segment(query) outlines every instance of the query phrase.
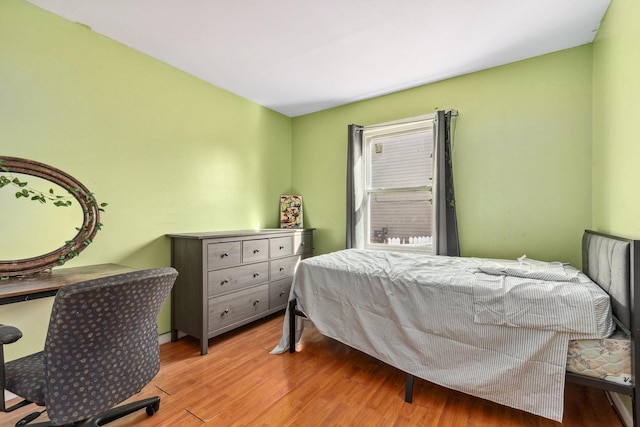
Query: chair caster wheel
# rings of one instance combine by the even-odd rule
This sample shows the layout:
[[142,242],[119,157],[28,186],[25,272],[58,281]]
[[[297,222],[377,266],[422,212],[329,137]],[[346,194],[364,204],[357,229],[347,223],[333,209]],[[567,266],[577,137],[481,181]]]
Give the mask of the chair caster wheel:
[[146,412],[148,416],[151,416],[155,414],[159,409],[159,403],[155,403],[157,404],[148,405],[146,408]]
[[26,425],[37,418],[43,413],[41,412],[34,412],[30,414],[29,414],[17,422],[15,425],[17,427]]

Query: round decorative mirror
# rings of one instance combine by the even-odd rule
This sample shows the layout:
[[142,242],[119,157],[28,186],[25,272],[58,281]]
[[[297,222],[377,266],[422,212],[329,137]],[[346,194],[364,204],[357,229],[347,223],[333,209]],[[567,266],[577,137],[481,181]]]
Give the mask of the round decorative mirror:
[[40,272],[62,264],[75,257],[88,246],[101,226],[100,219],[100,212],[105,204],[99,205],[93,195],[84,185],[68,174],[60,170],[45,164],[31,160],[4,156],[0,156],[0,188],[10,185],[16,186],[19,190],[15,193],[17,198],[25,197],[38,202],[45,203],[49,199],[55,206],[66,206],[72,204],[65,196],[55,195],[53,189],[47,194],[27,188],[27,183],[12,175],[17,174],[27,175],[43,179],[54,184],[67,191],[78,203],[82,210],[82,224],[76,228],[77,234],[60,247],[45,254],[22,259],[10,260],[0,260],[0,277],[26,275]]

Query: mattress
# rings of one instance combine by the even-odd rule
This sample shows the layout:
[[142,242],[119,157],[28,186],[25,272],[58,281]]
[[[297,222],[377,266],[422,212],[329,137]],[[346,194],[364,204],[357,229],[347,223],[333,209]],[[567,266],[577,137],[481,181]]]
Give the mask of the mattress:
[[571,340],[568,347],[567,364],[567,371],[578,374],[623,384],[629,384],[631,380],[631,341],[628,333],[620,327],[609,337],[602,339]]

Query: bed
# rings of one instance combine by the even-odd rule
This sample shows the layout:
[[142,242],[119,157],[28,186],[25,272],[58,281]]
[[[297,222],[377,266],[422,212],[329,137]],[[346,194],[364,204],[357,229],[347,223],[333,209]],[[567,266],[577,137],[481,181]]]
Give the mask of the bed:
[[586,231],[583,237],[583,273],[567,264],[542,262],[522,257],[517,260],[495,260],[349,249],[306,259],[299,264],[291,290],[281,340],[271,353],[293,352],[302,332],[301,316],[307,317],[322,334],[366,353],[407,373],[406,401],[411,401],[413,376],[462,392],[558,421],[562,421],[565,379],[630,395],[633,401],[634,426],[636,422],[634,374],[636,351],[632,332],[636,330],[633,314],[637,296],[633,291],[638,281],[638,242]]

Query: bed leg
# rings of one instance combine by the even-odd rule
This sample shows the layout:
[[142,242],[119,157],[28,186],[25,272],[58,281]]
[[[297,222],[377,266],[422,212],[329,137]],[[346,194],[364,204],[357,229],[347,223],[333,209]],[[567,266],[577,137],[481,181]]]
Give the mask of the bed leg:
[[637,386],[634,386],[634,388],[632,392],[632,419],[633,427],[640,427],[640,421],[639,423],[638,417],[640,414],[640,403],[639,399]]
[[295,346],[296,346],[295,338],[296,334],[296,305],[297,299],[293,299],[289,301],[289,305],[288,309],[289,313],[289,353],[295,353],[296,350]]
[[414,382],[414,376],[410,374],[407,373],[406,383],[405,390],[405,402],[410,403],[412,403],[413,392]]

